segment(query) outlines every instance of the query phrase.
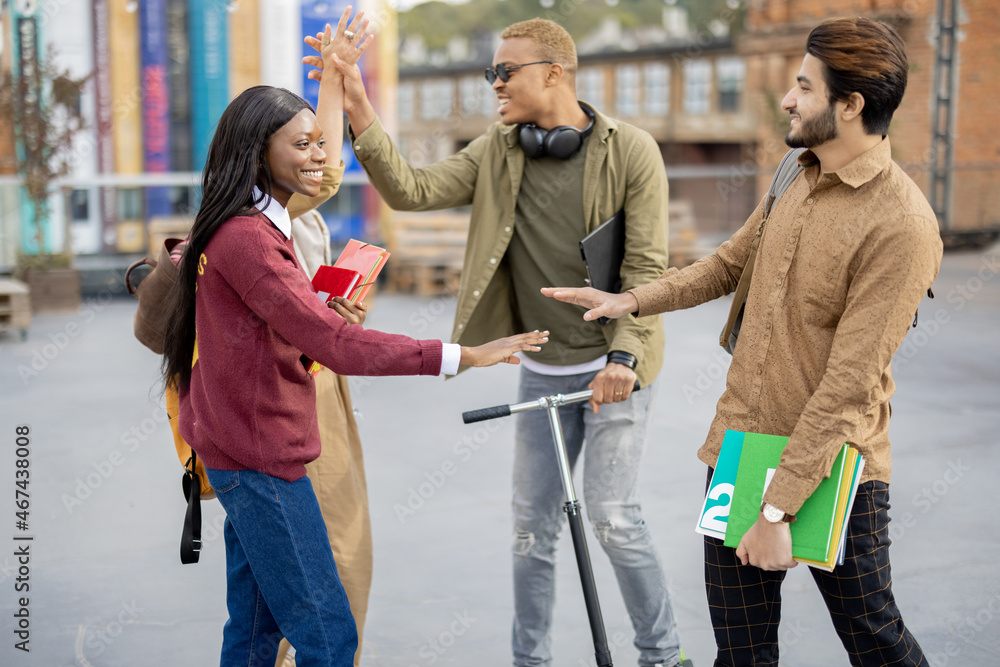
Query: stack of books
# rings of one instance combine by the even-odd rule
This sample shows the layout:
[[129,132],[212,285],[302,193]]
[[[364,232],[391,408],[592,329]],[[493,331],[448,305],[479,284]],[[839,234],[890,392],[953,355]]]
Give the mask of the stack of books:
[[363,300],[373,285],[377,276],[385,265],[391,253],[382,248],[366,243],[351,239],[333,266],[324,265],[319,268],[313,278],[313,285],[321,299],[326,302],[335,297],[340,296],[353,303]]
[[[696,528],[696,532],[723,540],[726,546],[737,547],[742,537],[758,518],[764,494],[776,470],[787,442],[787,437],[728,430],[725,435],[718,461],[711,480]],[[843,563],[848,520],[864,466],[864,459],[855,448],[844,444],[834,462],[829,477],[823,480],[812,495],[803,504],[790,527],[793,559],[826,571],[832,571],[836,565]]]
[[[325,265],[319,267],[311,282],[319,297],[325,304],[338,295],[355,304],[365,298],[388,259],[391,253],[384,249],[370,244],[351,239],[333,266]],[[315,377],[322,367],[318,362],[306,359],[304,361],[307,372]]]

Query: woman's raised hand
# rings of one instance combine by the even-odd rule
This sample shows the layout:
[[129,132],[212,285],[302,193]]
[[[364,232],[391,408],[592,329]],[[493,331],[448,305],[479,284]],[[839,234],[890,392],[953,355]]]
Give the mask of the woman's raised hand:
[[351,19],[352,6],[348,6],[343,13],[335,31],[327,23],[325,31],[314,36],[306,36],[304,41],[321,55],[315,56],[307,56],[302,59],[302,63],[316,67],[307,75],[312,79],[321,80],[323,71],[331,65],[331,57],[334,56],[347,68],[354,66],[374,39],[374,34],[367,34],[369,20],[364,18],[364,10],[360,11]]

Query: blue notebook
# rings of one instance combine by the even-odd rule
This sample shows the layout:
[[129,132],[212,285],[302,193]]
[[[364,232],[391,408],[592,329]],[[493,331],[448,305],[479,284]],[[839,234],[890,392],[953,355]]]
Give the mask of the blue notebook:
[[718,459],[695,530],[698,533],[719,539],[724,539],[733,496],[745,433],[728,429],[725,434]]

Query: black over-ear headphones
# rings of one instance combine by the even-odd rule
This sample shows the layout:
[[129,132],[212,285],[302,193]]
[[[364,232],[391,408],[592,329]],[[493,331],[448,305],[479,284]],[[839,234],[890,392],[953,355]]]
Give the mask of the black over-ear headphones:
[[585,106],[579,105],[589,118],[589,123],[582,131],[573,126],[564,125],[555,127],[547,131],[532,123],[522,124],[519,129],[519,144],[526,156],[533,159],[549,156],[563,160],[567,160],[574,156],[582,147],[584,140],[592,133],[595,120],[595,116],[592,110]]

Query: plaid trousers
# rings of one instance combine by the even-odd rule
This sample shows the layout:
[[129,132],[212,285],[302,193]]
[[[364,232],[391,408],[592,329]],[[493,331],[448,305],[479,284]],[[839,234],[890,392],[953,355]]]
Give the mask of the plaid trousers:
[[[928,663],[918,643],[905,626],[892,594],[889,555],[888,513],[889,501],[888,483],[871,481],[860,485],[850,516],[844,563],[829,573],[810,567],[811,573],[825,601],[835,628],[849,655],[851,666],[884,666],[927,667]],[[707,597],[718,650],[715,667],[736,667],[778,665],[778,627],[780,619],[780,588],[785,571],[765,571],[753,566],[741,564],[733,548],[724,547],[722,540],[705,537],[705,576]]]

